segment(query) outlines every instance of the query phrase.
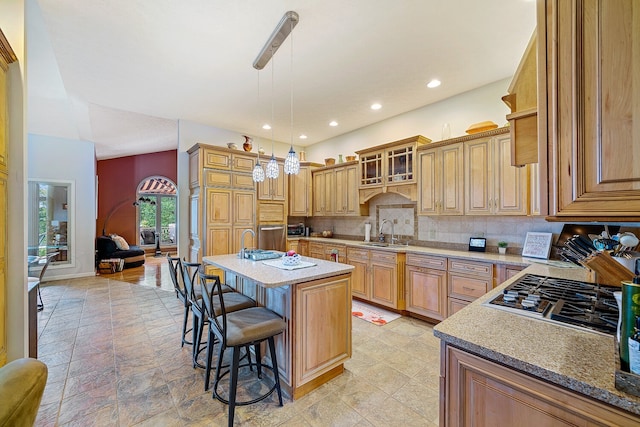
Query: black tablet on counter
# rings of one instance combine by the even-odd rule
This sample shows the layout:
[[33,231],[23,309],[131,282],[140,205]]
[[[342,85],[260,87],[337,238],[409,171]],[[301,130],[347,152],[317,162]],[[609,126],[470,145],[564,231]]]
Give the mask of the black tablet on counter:
[[469,241],[469,251],[484,252],[486,251],[486,238],[480,237],[471,237]]

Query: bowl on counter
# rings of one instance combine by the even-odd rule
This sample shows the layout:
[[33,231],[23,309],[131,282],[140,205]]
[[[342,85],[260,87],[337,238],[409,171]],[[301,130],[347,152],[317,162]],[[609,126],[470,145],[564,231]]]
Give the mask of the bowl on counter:
[[329,230],[326,230],[322,232],[322,237],[330,238],[333,237],[333,232]]
[[281,259],[282,260],[282,264],[286,266],[292,266],[300,264],[301,260],[301,255],[297,254],[291,256],[284,254]]

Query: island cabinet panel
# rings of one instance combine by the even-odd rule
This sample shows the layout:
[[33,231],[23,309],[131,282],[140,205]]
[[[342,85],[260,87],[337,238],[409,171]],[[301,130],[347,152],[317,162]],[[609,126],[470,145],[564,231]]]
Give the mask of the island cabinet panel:
[[295,374],[297,387],[300,387],[332,369],[350,358],[351,354],[351,294],[350,277],[342,276],[328,281],[324,280],[311,282],[299,285],[295,287],[296,315],[298,322],[298,327],[295,332],[296,348],[295,356],[297,368]]
[[[538,32],[544,37],[539,52],[539,89],[546,102],[541,105],[540,133],[545,171],[541,177],[542,194],[548,194],[549,215],[559,217],[585,217],[598,218],[625,217],[637,221],[640,214],[640,81],[640,53],[640,15],[638,0],[577,0],[571,1],[545,0],[543,10],[539,11]],[[548,182],[549,192],[544,190]]]
[[[292,322],[292,304],[290,288],[289,286],[274,288],[263,288],[258,286],[252,282],[251,284],[256,298],[265,306],[276,313],[281,316],[288,326],[283,332],[275,337],[276,350],[276,354],[280,375],[288,384],[292,384],[291,380],[293,376],[291,355],[295,354],[293,349],[294,341],[292,335],[294,329]],[[245,285],[243,293],[248,296],[252,296]],[[261,354],[268,354],[268,349],[265,347]]]
[[448,427],[479,426],[519,426],[528,427],[551,426],[637,426],[640,421],[639,417],[577,394],[569,390],[558,387],[443,343],[441,378],[441,398],[440,425]]
[[447,258],[434,257],[411,254],[407,254],[406,269],[407,291],[407,311],[438,320],[442,320],[447,317]]

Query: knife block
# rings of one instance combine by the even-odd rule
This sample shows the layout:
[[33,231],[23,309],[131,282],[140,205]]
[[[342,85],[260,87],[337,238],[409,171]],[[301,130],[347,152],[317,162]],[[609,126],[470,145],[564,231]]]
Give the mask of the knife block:
[[621,264],[614,260],[612,256],[607,251],[603,251],[590,256],[583,261],[582,264],[596,273],[596,281],[601,284],[610,286],[621,287],[621,281],[631,281],[635,275],[629,270]]

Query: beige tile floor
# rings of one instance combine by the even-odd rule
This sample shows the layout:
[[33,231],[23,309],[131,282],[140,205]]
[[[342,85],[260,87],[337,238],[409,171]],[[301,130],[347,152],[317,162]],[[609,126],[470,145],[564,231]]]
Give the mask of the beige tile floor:
[[[183,307],[173,292],[154,285],[148,286],[123,282],[112,278],[97,277],[50,282],[41,288],[46,309],[39,314],[39,358],[48,365],[49,375],[36,426],[226,426],[228,408],[203,390],[203,369],[192,369],[189,346],[180,347],[180,335]],[[438,401],[439,341],[433,336],[431,325],[412,318],[401,318],[383,326],[378,326],[353,317],[353,356],[345,365],[345,373],[295,402],[285,398],[284,407],[277,406],[274,396],[257,404],[236,409],[236,424],[250,426],[436,426],[438,422]]]

